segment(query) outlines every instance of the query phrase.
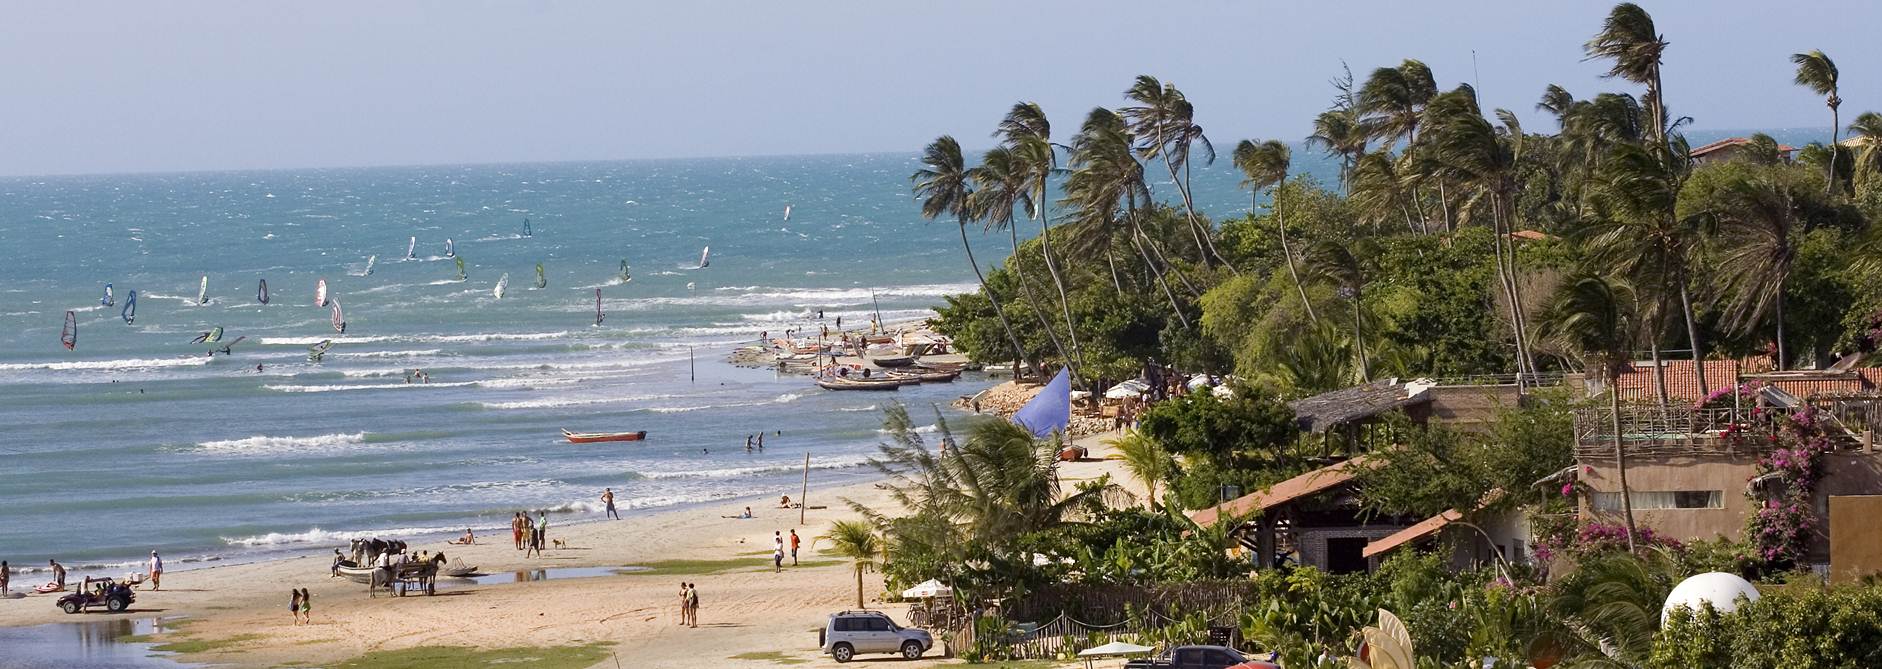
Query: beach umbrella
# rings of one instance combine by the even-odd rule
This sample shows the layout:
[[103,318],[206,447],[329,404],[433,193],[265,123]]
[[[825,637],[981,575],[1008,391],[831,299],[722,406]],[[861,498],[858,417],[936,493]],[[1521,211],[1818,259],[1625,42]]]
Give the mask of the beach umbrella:
[[951,596],[951,588],[937,580],[931,579],[903,591],[902,596],[907,599],[942,597]]
[[1097,658],[1141,654],[1152,652],[1155,648],[1122,642],[1115,641],[1103,645],[1083,650],[1078,653],[1079,658],[1083,659],[1087,667],[1092,666],[1093,660]]
[[1118,384],[1105,391],[1105,397],[1111,399],[1123,399],[1141,396],[1149,390],[1148,384],[1141,380],[1132,379]]

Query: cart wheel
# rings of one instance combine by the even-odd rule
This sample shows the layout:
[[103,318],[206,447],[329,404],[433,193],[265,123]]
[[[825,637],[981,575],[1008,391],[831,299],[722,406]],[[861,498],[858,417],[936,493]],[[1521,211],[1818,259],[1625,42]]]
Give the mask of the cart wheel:
[[125,597],[114,597],[107,600],[107,610],[111,612],[121,612],[128,608],[129,602]]
[[76,614],[80,612],[82,606],[76,601],[68,601],[60,605],[61,607],[67,614]]

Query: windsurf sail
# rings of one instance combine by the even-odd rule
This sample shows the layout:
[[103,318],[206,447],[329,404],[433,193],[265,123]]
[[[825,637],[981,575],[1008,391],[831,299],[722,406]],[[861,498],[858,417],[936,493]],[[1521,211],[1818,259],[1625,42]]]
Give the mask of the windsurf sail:
[[121,311],[121,318],[128,324],[132,324],[135,318],[137,293],[134,289],[127,293],[127,299],[126,303]]
[[315,303],[316,307],[326,307],[328,303],[328,287],[326,279],[322,278],[317,281]]
[[411,259],[415,258],[415,250],[416,240],[415,236],[411,236],[408,243],[408,249],[406,257],[407,259]]
[[324,340],[319,343],[308,348],[308,358],[310,362],[320,362],[329,348],[331,348],[332,344],[331,340]]
[[792,205],[787,204],[784,208],[783,217],[783,221],[789,222],[792,210]]
[[211,331],[203,332],[199,336],[192,340],[192,343],[215,343],[219,342],[223,334],[223,328],[220,326],[214,326]]
[[600,288],[595,288],[595,326],[601,326],[605,316],[602,310],[602,292]]
[[338,332],[343,334],[346,327],[346,323],[339,300],[336,298],[331,301],[331,326]]
[[265,279],[260,279],[258,285],[257,298],[258,302],[265,305],[269,303],[269,296],[267,284]]
[[373,273],[376,262],[376,255],[370,255],[367,261],[364,273],[365,276],[369,276]]
[[710,249],[709,246],[702,248],[702,253],[698,264],[698,268],[706,268],[710,266],[709,253]]
[[533,237],[533,232],[528,218],[526,217],[523,221],[523,237]]
[[544,289],[547,285],[544,267],[541,262],[537,263],[535,268],[536,274],[536,280],[535,287],[538,289]]
[[626,259],[622,259],[620,265],[620,278],[623,284],[632,280],[629,264]]
[[497,299],[503,298],[507,290],[508,278],[508,273],[503,273],[493,289],[493,296]]
[[114,306],[114,299],[113,286],[110,282],[104,285],[103,295],[101,301],[101,306]]
[[1070,384],[1067,372],[1062,369],[1049,383],[1011,417],[1011,421],[1031,432],[1034,436],[1043,438],[1055,432],[1064,432],[1069,424],[1070,408]]
[[205,274],[201,278],[199,285],[199,294],[197,300],[198,305],[209,303],[206,296],[207,282],[207,278]]
[[218,352],[224,355],[232,355],[232,347],[246,339],[246,336],[241,336],[218,349],[212,349],[210,353],[212,356]]
[[77,326],[75,312],[68,310],[65,315],[64,324],[61,337],[61,341],[64,347],[69,350],[75,350],[77,338]]
[[447,238],[445,245],[445,253],[446,257],[455,257],[454,244],[450,238]]
[[457,270],[456,280],[461,281],[466,280],[467,276],[465,269],[465,264],[463,259],[460,257],[455,259]]

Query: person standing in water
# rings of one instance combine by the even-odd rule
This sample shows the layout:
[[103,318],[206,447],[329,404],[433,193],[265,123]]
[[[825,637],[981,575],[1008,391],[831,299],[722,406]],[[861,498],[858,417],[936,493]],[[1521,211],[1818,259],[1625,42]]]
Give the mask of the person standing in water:
[[10,595],[10,567],[6,561],[0,559],[0,597],[6,597]]

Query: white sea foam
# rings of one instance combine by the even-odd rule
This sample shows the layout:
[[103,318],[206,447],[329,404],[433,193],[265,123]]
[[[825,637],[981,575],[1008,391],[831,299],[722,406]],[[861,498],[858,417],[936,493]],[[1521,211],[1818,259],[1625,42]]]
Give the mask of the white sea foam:
[[126,359],[21,363],[0,363],[0,371],[39,370],[87,370],[104,369],[108,370],[192,366],[201,366],[209,363],[211,359],[205,356],[149,359]]
[[419,350],[396,350],[349,352],[340,352],[336,351],[329,354],[335,357],[360,358],[418,357],[439,355],[445,352],[441,349],[423,349]]
[[566,331],[531,333],[491,333],[460,335],[441,335],[437,334],[405,335],[339,336],[334,337],[316,336],[292,337],[262,337],[258,342],[264,345],[312,345],[331,340],[334,344],[377,343],[397,342],[410,343],[471,343],[497,341],[536,341],[563,338],[570,334]]
[[858,407],[842,407],[835,410],[843,412],[861,412],[876,411],[878,408],[875,404]]
[[257,435],[239,439],[202,442],[197,445],[199,449],[210,451],[247,453],[289,450],[301,450],[365,444],[367,435],[363,432],[347,434],[343,433],[301,437],[275,436]]
[[631,395],[612,397],[561,397],[502,402],[478,402],[485,408],[502,410],[509,409],[530,409],[570,407],[671,398],[673,395],[655,394],[657,395]]
[[[735,478],[802,471],[804,466],[800,463],[794,464],[762,465],[716,469],[656,472],[638,472],[643,478],[657,480],[708,478],[712,479]],[[811,469],[822,470],[847,469],[866,465],[869,459],[867,455],[854,455],[812,461]]]
[[328,544],[377,537],[406,538],[421,535],[462,532],[462,525],[447,527],[431,527],[401,528],[359,531],[327,531],[316,528],[296,533],[274,533],[245,537],[219,537],[223,543],[231,546],[260,547],[315,543]]
[[397,389],[428,389],[462,387],[476,385],[476,382],[409,383],[401,382],[397,383],[361,384],[303,385],[264,385],[263,388],[279,392],[300,393],[307,393]]

